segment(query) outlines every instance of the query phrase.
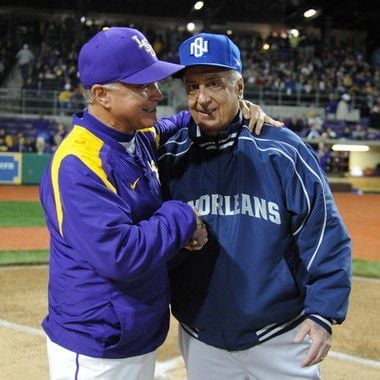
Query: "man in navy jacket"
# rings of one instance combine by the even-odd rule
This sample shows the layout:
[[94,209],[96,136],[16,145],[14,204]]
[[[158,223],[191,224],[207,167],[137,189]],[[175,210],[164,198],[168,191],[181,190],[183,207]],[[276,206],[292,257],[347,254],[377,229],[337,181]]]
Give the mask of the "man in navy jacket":
[[[181,121],[181,117],[162,120],[156,126],[156,107],[162,96],[156,82],[178,71],[182,66],[158,60],[150,44],[140,32],[134,29],[115,27],[99,32],[83,46],[79,54],[79,74],[89,108],[73,116],[73,128],[57,149],[41,181],[40,192],[50,236],[49,283],[49,312],[42,324],[47,336],[50,379],[153,379],[156,351],[166,337],[169,325],[169,284],[167,262],[186,244],[193,250],[201,247],[207,239],[202,223],[191,206],[177,200],[163,202],[157,167],[156,145],[159,139],[174,133]],[[192,237],[192,246],[187,244]]]
[[174,263],[171,275],[172,299],[172,312],[180,323],[180,345],[190,380],[225,379],[319,379],[320,375],[318,363],[326,357],[331,344],[331,325],[345,320],[350,289],[350,239],[337,210],[326,180],[315,155],[307,145],[291,131],[266,125],[260,137],[251,135],[239,110],[239,101],[243,95],[242,67],[239,50],[226,35],[199,34],[183,42],[179,48],[180,62],[186,67],[182,72],[192,118],[187,128],[183,128],[160,149],[159,157],[164,195],[169,198],[182,200],[198,210],[209,230],[209,241],[203,249],[204,254],[183,256],[181,261]]

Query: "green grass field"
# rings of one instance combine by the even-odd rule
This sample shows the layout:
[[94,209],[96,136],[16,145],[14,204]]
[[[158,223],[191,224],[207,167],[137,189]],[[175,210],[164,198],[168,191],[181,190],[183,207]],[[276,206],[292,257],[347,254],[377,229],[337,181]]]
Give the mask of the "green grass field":
[[[39,202],[0,202],[0,227],[18,227],[45,226],[45,221],[43,211]],[[43,264],[47,264],[49,254],[48,250],[30,250],[26,251],[0,251],[0,265],[22,265]],[[357,276],[380,278],[380,262],[371,262],[363,260],[353,260],[353,274]]]
[[352,270],[354,275],[357,276],[380,278],[380,263],[379,261],[375,262],[363,260],[354,259],[353,261]]
[[0,202],[0,227],[21,227],[44,226],[45,224],[45,220],[42,208],[39,202]]
[[0,251],[0,266],[9,265],[29,265],[46,264],[48,263],[49,251],[47,250],[29,250],[27,251]]
[[[0,251],[0,265],[27,265],[46,264],[48,263],[49,251],[45,250],[31,250],[27,251]],[[377,278],[380,278],[380,262],[373,262],[362,260],[358,260],[354,259],[352,268],[353,270],[353,275],[358,276]]]

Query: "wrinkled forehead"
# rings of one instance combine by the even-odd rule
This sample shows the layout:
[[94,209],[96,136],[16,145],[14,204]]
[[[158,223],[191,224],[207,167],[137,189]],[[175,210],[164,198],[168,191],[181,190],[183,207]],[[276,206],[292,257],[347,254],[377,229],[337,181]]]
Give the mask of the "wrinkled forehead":
[[193,66],[186,68],[183,77],[183,79],[185,82],[197,79],[202,78],[206,79],[215,77],[216,78],[227,78],[229,73],[230,69],[216,66],[204,65],[196,65],[198,66]]

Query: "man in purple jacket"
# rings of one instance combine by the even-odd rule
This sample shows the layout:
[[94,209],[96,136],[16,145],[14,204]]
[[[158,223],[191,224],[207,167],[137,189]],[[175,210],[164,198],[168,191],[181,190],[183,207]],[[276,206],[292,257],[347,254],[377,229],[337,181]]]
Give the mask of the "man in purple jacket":
[[184,67],[158,60],[150,44],[138,30],[127,28],[110,28],[100,32],[83,46],[79,55],[79,73],[89,108],[73,117],[73,129],[58,148],[41,182],[40,193],[50,235],[49,292],[49,310],[42,326],[48,335],[47,344],[51,379],[153,379],[156,349],[162,344],[167,334],[169,323],[169,291],[167,261],[186,245],[191,250],[198,250],[207,242],[207,234],[203,224],[190,205],[177,201],[162,202],[155,151],[160,138],[164,139],[178,129],[187,122],[187,118],[180,116],[164,119],[156,127],[156,107],[162,96],[156,82],[173,74]]

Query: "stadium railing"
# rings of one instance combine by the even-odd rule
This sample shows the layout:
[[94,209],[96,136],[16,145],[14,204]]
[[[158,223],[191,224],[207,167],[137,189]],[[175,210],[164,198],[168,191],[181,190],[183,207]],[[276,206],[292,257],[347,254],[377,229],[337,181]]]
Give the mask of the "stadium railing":
[[[0,112],[5,112],[23,114],[35,114],[42,113],[48,115],[53,115],[72,114],[84,108],[84,102],[79,92],[74,91],[71,100],[66,104],[61,103],[58,99],[60,92],[51,90],[28,90],[12,88],[0,88]],[[325,107],[329,101],[329,93],[317,91],[308,94],[301,92],[287,93],[285,89],[274,90],[263,87],[257,87],[247,86],[245,93],[246,99],[252,99],[257,103],[261,105],[296,106],[300,106]],[[164,86],[161,87],[164,99],[161,105],[172,106],[176,94],[173,93]],[[351,104],[351,108],[359,108],[368,102],[367,96],[352,95]],[[336,93],[336,99],[339,99],[340,95]]]

